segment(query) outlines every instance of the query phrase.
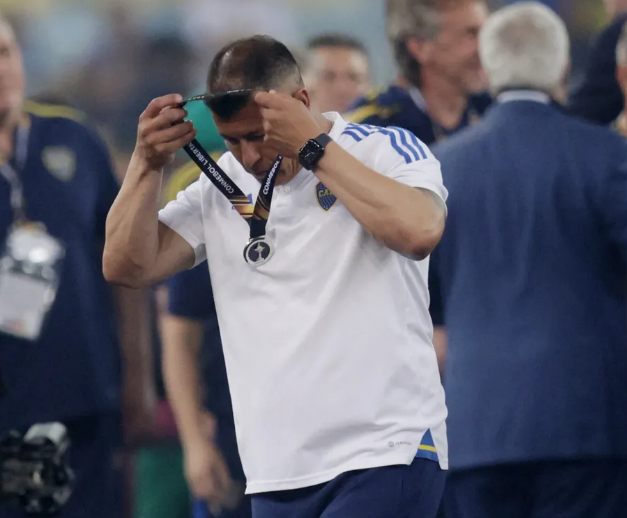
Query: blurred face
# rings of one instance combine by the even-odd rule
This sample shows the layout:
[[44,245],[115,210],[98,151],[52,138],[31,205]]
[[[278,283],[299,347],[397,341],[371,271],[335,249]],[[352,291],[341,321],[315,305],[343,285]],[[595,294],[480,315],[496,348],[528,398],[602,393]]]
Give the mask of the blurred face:
[[312,102],[320,112],[336,111],[341,113],[346,112],[352,103],[358,98],[366,94],[370,87],[369,64],[367,56],[356,49],[332,47],[321,47],[311,51],[309,58],[309,65],[305,80],[312,98]]
[[488,10],[485,2],[474,0],[465,0],[454,5],[443,11],[441,15],[441,29],[439,34],[432,40],[422,43],[416,47],[416,56],[423,68],[423,73],[432,73],[444,78],[450,82],[458,85],[466,94],[481,92],[487,88],[487,80],[480,61],[478,47],[478,39],[479,33],[488,16]]
[[21,108],[23,102],[25,90],[25,84],[24,71],[21,52],[15,38],[12,30],[6,23],[0,23],[0,121],[11,112]]
[[[225,141],[229,150],[248,173],[261,182],[279,154],[264,141],[265,134],[263,126],[263,119],[259,107],[254,101],[250,102],[229,120],[220,119],[214,112],[214,120],[219,133]],[[301,168],[297,160],[285,158],[282,163],[276,183],[281,184],[290,180]],[[309,106],[309,99],[306,91],[300,90],[293,96]]]
[[627,10],[627,0],[604,0],[605,7],[607,12],[610,17],[613,17]]

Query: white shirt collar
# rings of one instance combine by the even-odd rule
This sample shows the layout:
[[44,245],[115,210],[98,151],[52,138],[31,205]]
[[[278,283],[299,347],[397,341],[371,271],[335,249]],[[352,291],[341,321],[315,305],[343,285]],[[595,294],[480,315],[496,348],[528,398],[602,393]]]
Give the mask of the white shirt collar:
[[503,92],[497,96],[497,102],[502,103],[517,101],[527,101],[545,104],[550,104],[551,100],[550,96],[544,92],[532,90],[512,90]]
[[325,118],[333,123],[333,128],[329,131],[329,135],[332,139],[337,141],[344,131],[346,129],[347,123],[341,116],[338,112],[326,112],[322,114]]

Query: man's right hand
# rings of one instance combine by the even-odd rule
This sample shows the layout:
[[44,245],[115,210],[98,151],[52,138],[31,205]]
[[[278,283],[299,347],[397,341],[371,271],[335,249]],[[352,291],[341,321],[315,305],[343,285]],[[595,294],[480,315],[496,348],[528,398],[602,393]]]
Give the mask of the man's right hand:
[[183,121],[188,112],[177,105],[184,100],[179,94],[170,94],[153,100],[139,118],[138,135],[134,155],[134,159],[141,161],[144,166],[152,170],[160,170],[174,160],[175,153],[194,139],[197,133],[191,121]]
[[199,441],[191,445],[186,445],[185,450],[185,470],[186,478],[192,492],[196,498],[204,500],[209,504],[220,508],[228,504],[231,487],[233,483],[227,466],[218,448],[210,441]]

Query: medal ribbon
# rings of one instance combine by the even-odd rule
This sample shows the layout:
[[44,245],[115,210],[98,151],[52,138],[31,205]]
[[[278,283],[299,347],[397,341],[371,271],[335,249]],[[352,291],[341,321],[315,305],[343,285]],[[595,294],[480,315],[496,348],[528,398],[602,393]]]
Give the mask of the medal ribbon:
[[184,146],[184,150],[187,154],[199,167],[208,178],[228,200],[250,226],[250,236],[251,240],[265,235],[266,228],[271,208],[271,203],[276,180],[283,157],[279,155],[273,165],[263,179],[261,187],[254,207],[242,191],[209,155],[195,138],[188,145]]
[[[250,240],[266,235],[265,234],[271,208],[271,203],[276,180],[283,157],[278,156],[264,178],[254,207],[242,191],[211,157],[199,142],[195,139],[183,148],[186,153],[198,166],[208,178],[228,200],[249,225],[250,229]],[[209,95],[204,94],[190,99],[180,104],[181,109],[188,102],[208,99]],[[248,92],[246,89],[241,92]]]

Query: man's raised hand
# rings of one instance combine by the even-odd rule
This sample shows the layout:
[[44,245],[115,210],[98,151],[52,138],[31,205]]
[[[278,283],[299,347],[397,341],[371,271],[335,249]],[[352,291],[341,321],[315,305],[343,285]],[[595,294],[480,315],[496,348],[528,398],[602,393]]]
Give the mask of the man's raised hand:
[[197,133],[191,121],[183,121],[188,112],[177,105],[184,100],[180,94],[170,94],[153,100],[139,118],[138,135],[134,154],[136,159],[141,160],[148,169],[159,170],[174,160],[175,153],[194,139]]

